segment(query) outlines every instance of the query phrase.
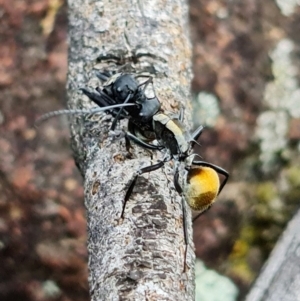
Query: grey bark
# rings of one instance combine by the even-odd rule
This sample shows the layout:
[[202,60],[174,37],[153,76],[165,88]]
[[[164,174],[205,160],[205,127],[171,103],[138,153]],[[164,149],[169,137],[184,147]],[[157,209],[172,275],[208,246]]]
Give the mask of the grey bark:
[[288,226],[273,251],[270,257],[248,295],[245,301],[294,301],[299,300],[300,296],[300,237],[299,233],[300,225],[300,211],[298,211],[294,218],[290,221]]
[[[194,300],[194,253],[191,233],[190,212],[188,217],[189,243],[187,260],[188,270],[183,274],[184,252],[185,248],[183,234],[181,199],[176,192],[173,185],[173,171],[172,162],[167,164],[164,168],[140,177],[133,195],[127,204],[124,221],[120,219],[123,202],[128,183],[139,167],[151,165],[161,158],[161,153],[151,154],[134,145],[133,159],[129,159],[125,150],[125,142],[120,129],[126,127],[126,121],[121,122],[119,130],[115,133],[109,132],[108,114],[97,118],[71,118],[72,145],[77,164],[84,177],[85,198],[88,226],[89,277],[91,300]],[[132,1],[97,1],[69,0],[69,40],[68,106],[89,108],[92,104],[78,89],[83,86],[94,86],[99,85],[92,68],[100,69],[107,65],[96,62],[97,57],[108,55],[122,55],[128,63],[132,57],[139,56],[139,60],[135,65],[137,71],[150,66],[156,75],[154,86],[165,111],[175,112],[188,100],[191,75],[191,49],[188,36],[187,5],[184,0]]]

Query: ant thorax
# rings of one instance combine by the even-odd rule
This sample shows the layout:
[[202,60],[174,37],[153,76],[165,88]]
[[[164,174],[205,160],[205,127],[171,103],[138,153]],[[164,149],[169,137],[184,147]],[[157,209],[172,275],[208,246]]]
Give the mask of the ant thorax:
[[159,113],[153,116],[153,127],[157,137],[157,139],[161,145],[170,150],[170,151],[173,156],[177,155],[186,154],[189,149],[189,141],[186,140],[185,135],[185,129],[182,123],[177,119],[173,119],[163,113]]
[[[187,156],[186,155],[184,162],[185,169],[187,169],[187,170],[191,168],[192,164],[192,163],[194,160],[196,156],[195,154],[191,154]],[[191,149],[190,151],[192,151]]]

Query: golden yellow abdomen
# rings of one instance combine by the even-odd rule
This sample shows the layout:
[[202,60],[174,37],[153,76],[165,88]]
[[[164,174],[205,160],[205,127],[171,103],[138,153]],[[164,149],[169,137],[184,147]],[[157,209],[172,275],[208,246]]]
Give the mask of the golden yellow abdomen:
[[215,170],[209,167],[200,166],[200,167],[193,168],[188,172],[186,185],[184,189],[184,195],[187,202],[192,209],[199,211],[203,211],[209,207],[215,200],[219,190],[220,184],[219,176]]

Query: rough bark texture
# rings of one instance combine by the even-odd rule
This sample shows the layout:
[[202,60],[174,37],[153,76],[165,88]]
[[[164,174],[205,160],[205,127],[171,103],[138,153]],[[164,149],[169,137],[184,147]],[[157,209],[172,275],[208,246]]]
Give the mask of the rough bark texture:
[[270,301],[277,300],[292,301],[299,300],[300,292],[300,283],[299,279],[300,271],[299,259],[300,241],[299,231],[300,225],[300,210],[298,212],[289,224],[288,227],[272,253],[264,268],[247,297],[245,301]]
[[[135,172],[139,167],[153,164],[161,157],[161,153],[151,155],[134,145],[133,158],[129,159],[125,150],[125,142],[121,131],[119,135],[109,132],[110,123],[106,115],[99,118],[75,118],[71,120],[72,144],[77,163],[84,177],[85,193],[85,201],[88,223],[88,243],[90,278],[90,292],[92,300],[194,300],[194,255],[192,239],[190,234],[187,260],[188,268],[184,274],[184,246],[181,200],[173,186],[173,170],[172,163],[168,164],[162,169],[140,177],[133,194],[126,207],[124,221],[120,218],[125,192]],[[155,74],[155,89],[164,109],[174,112],[188,99],[191,76],[190,67],[191,50],[188,37],[187,16],[187,6],[185,1],[176,0],[160,1],[95,1],[69,0],[69,32],[70,42],[69,55],[68,98],[70,107],[89,107],[91,102],[80,93],[79,88],[87,85],[92,86],[99,85],[93,72],[93,68],[101,69],[108,64],[96,63],[97,57],[110,55],[121,56],[131,63],[134,58],[139,57],[135,65],[138,72],[145,67],[151,67]],[[122,121],[120,127],[126,127],[126,121]],[[189,234],[192,226],[189,222]]]

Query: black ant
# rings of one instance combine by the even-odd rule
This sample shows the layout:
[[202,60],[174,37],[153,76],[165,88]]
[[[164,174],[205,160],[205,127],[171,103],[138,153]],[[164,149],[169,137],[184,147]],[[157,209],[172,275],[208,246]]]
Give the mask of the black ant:
[[111,126],[111,130],[115,129],[117,121],[121,119],[126,118],[137,127],[144,126],[143,130],[146,131],[148,123],[152,118],[160,109],[161,105],[156,95],[150,98],[147,97],[145,93],[146,89],[149,84],[153,84],[153,78],[148,76],[147,76],[147,80],[142,83],[137,82],[137,78],[146,76],[142,75],[137,75],[126,73],[114,73],[106,71],[102,72],[97,71],[96,75],[103,83],[102,88],[97,87],[93,92],[85,88],[81,89],[85,95],[86,95],[100,107],[106,107],[117,104],[132,103],[136,105],[125,109],[121,108],[117,113],[114,109],[111,114],[115,117]]
[[[164,158],[156,164],[144,167],[138,170],[130,184],[125,196],[121,216],[124,219],[126,204],[130,198],[138,177],[145,173],[154,171],[164,166],[165,163],[171,160],[175,160],[174,185],[177,192],[184,197],[187,202],[192,209],[201,212],[192,220],[194,221],[213,204],[227,182],[229,175],[227,171],[220,167],[205,161],[200,160],[196,160],[197,154],[192,154],[192,148],[203,131],[203,127],[199,126],[193,133],[188,133],[183,124],[184,113],[181,109],[179,116],[171,117],[163,113],[160,109],[161,105],[157,97],[149,98],[145,95],[145,90],[148,84],[152,83],[152,77],[149,77],[144,83],[139,84],[136,78],[139,77],[128,73],[120,73],[112,74],[108,72],[99,73],[98,71],[97,76],[104,82],[102,90],[98,87],[92,92],[86,89],[81,89],[91,100],[101,107],[93,112],[109,111],[114,118],[111,129],[114,129],[118,120],[126,118],[129,120],[128,127],[127,138],[143,148],[160,151],[164,152]],[[186,255],[188,243],[187,239],[185,206],[182,200],[184,231],[184,237],[186,246],[184,267],[186,267]],[[186,172],[184,187],[179,184],[179,164],[183,162]],[[45,114],[43,119],[61,114],[81,112],[79,110],[72,111],[64,110]],[[220,183],[218,174],[224,175],[224,180]],[[150,144],[156,139],[157,144]],[[116,110],[116,106],[121,109]]]

